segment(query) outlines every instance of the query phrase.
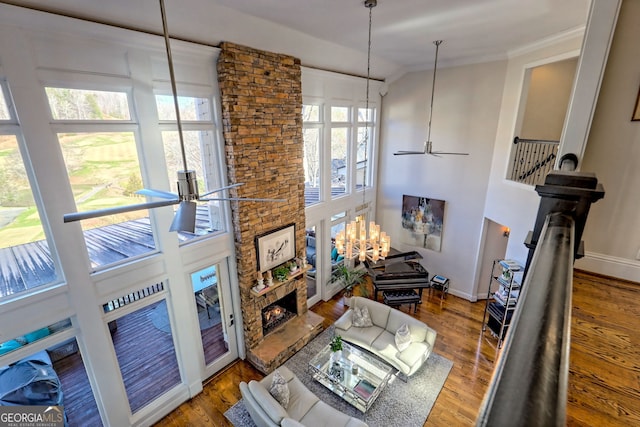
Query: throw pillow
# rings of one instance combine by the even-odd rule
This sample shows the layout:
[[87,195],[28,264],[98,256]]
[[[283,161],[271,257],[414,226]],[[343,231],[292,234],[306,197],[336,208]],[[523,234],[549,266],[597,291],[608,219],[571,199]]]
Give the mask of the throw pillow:
[[352,323],[354,327],[369,327],[373,326],[369,311],[367,307],[353,307]]
[[409,347],[411,343],[411,337],[409,328],[407,324],[403,324],[396,332],[395,337],[395,342],[397,347],[399,351],[403,351]]
[[272,383],[269,392],[280,404],[284,408],[286,409],[288,405],[290,397],[290,393],[287,382],[280,372],[276,370],[272,378]]

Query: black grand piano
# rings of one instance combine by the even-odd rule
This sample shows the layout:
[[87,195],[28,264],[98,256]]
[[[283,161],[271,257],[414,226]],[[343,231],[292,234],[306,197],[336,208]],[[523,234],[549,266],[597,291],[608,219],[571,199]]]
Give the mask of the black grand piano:
[[374,289],[374,300],[377,300],[379,291],[418,290],[419,297],[421,302],[423,289],[430,286],[428,271],[418,261],[423,258],[419,253],[415,251],[403,252],[388,256],[383,260],[374,263],[368,260],[363,262],[371,277]]

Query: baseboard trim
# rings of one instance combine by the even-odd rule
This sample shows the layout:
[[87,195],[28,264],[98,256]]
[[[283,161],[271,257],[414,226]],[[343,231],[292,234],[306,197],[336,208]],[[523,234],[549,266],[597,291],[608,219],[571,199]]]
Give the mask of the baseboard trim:
[[640,282],[640,261],[633,260],[596,253],[590,252],[586,252],[584,258],[575,261],[575,267],[579,269],[598,274],[626,280],[634,282]]

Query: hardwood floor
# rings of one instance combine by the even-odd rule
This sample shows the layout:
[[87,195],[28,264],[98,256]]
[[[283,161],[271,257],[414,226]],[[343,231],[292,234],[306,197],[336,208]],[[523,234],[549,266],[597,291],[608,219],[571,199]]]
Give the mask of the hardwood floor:
[[[574,277],[571,358],[567,412],[567,426],[640,426],[640,310],[640,284],[610,279],[576,271]],[[454,361],[452,370],[424,426],[473,426],[492,375],[495,361],[499,354],[495,339],[487,332],[481,332],[484,301],[473,303],[451,295],[441,303],[438,295],[425,293],[423,302],[415,316],[439,332],[434,351]],[[236,361],[207,382],[202,393],[185,403],[159,422],[156,426],[230,426],[223,413],[240,399],[239,382],[262,378],[262,374],[245,361]],[[316,305],[311,309],[325,318],[325,326],[331,325],[345,310],[340,297]],[[409,312],[408,306],[403,306],[402,311]]]

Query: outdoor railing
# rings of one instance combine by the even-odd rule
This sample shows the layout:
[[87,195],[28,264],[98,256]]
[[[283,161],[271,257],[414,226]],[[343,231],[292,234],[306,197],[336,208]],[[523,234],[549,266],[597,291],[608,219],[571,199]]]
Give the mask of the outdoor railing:
[[505,344],[477,421],[477,426],[565,426],[569,359],[572,283],[574,256],[575,220],[571,217],[561,213],[552,213],[547,216],[528,270]]
[[528,139],[520,138],[516,136],[513,142],[516,147],[512,165],[510,179],[519,182],[532,185],[542,182],[547,173],[553,169],[559,146],[559,141]]

